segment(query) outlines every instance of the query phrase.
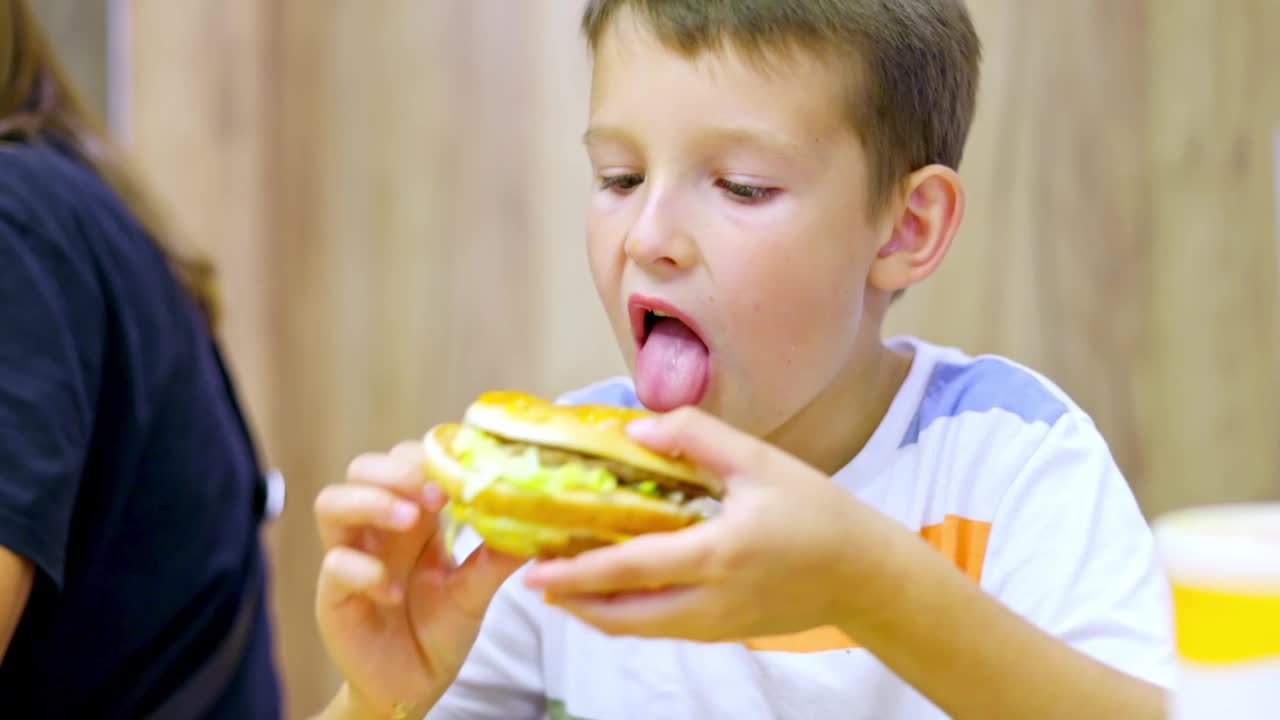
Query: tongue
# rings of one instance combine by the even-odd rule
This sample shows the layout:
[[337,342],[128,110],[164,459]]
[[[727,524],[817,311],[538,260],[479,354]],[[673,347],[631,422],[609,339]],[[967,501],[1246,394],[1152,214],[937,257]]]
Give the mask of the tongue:
[[685,324],[673,318],[660,318],[653,327],[637,354],[636,385],[638,399],[648,408],[657,412],[666,412],[681,406],[697,404],[702,398],[709,380],[709,352],[702,340]]

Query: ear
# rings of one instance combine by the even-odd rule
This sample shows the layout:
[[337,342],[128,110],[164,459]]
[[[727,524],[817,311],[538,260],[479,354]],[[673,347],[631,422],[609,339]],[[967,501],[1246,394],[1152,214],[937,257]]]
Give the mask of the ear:
[[911,174],[906,181],[904,199],[900,208],[895,206],[896,213],[889,239],[880,247],[877,259],[872,263],[869,280],[873,287],[889,292],[904,289],[923,280],[933,273],[948,251],[964,213],[964,189],[959,177],[954,170],[940,165],[929,165]]

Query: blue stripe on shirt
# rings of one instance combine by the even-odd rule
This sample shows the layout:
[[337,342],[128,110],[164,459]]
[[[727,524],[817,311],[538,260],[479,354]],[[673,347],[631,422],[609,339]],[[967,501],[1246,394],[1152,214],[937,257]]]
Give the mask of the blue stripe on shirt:
[[640,409],[641,405],[637,397],[633,386],[624,378],[619,377],[601,381],[596,383],[567,393],[559,397],[556,402],[560,404],[571,405],[604,405]]
[[1014,364],[993,358],[982,358],[961,364],[938,363],[934,368],[922,401],[900,445],[904,447],[917,443],[920,435],[935,421],[969,412],[983,413],[998,409],[1014,414],[1029,424],[1042,421],[1051,426],[1068,411],[1066,404],[1035,376]]

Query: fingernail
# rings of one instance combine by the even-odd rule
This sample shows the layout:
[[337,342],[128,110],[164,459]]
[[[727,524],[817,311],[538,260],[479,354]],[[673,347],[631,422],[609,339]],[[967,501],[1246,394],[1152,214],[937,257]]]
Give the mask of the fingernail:
[[428,507],[433,510],[438,510],[444,503],[446,499],[441,489],[435,483],[428,483],[423,488],[422,495],[423,499]]
[[658,423],[657,418],[643,418],[631,421],[626,427],[626,432],[631,435],[652,433],[657,427]]
[[546,584],[547,580],[546,561],[537,561],[532,566],[528,568],[524,576],[525,585],[530,588],[537,589],[543,588]]
[[418,515],[418,507],[408,502],[402,501],[396,501],[393,505],[391,512],[391,518],[394,525],[400,528],[406,528],[410,527],[417,521]]
[[399,583],[391,583],[388,588],[389,599],[395,603],[399,603],[403,596],[403,589]]

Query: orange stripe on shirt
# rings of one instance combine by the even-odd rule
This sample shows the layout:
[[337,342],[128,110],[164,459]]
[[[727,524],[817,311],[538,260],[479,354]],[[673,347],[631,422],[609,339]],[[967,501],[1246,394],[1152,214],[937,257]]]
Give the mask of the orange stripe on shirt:
[[[919,532],[922,538],[955,564],[959,569],[975,581],[980,581],[991,524],[954,515],[946,515],[941,523],[924,527]],[[751,638],[741,642],[752,650],[806,653],[858,648],[858,644],[842,631],[834,626],[824,626],[797,633]]]
[[980,580],[992,523],[973,520],[950,514],[944,517],[943,522],[922,528],[919,533],[924,539],[976,582]]

